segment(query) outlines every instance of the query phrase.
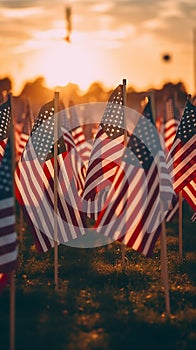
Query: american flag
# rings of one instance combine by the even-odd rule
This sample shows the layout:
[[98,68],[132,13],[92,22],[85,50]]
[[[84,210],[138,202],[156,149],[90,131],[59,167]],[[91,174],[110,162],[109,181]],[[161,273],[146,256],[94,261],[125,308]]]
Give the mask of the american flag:
[[[196,178],[191,181],[190,182],[188,185],[183,188],[182,193],[183,198],[184,198],[193,209],[196,213]],[[192,103],[195,107],[196,106],[196,96],[192,98]]]
[[54,116],[54,101],[51,101],[42,107],[33,128],[29,139],[17,168],[15,176],[18,200],[23,206],[27,219],[30,224],[34,234],[38,249],[43,252],[54,246],[54,240],[55,236],[54,229],[54,218],[56,218],[58,227],[58,236],[57,243],[65,243],[72,239],[85,234],[83,217],[80,210],[81,204],[73,174],[71,160],[72,153],[66,151],[64,140],[61,133],[57,141],[58,153],[57,159],[58,163],[58,176],[57,187],[58,203],[57,214],[54,210],[54,118],[58,118],[58,114]]
[[[169,98],[166,103],[166,107],[165,130],[165,136],[164,134],[166,148],[169,150],[171,149],[179,124],[179,113],[176,108],[174,102],[173,98]],[[194,210],[196,210],[196,180],[193,180],[183,188],[182,193],[183,198],[186,199],[186,200],[193,209]],[[179,208],[179,199],[177,194],[175,194],[173,200],[172,198],[172,203],[171,208],[168,212],[166,216],[166,221],[169,221],[173,219],[173,218],[176,214]]]
[[[188,185],[183,188],[182,193],[183,198],[184,198],[193,209],[196,213],[196,178],[191,181],[190,182]],[[196,106],[196,97],[193,97],[192,102],[193,105]]]
[[69,105],[70,123],[71,131],[77,150],[84,162],[87,163],[89,160],[92,146],[85,140],[85,137],[82,126],[80,124],[78,115],[75,107],[72,100],[71,102],[70,100]]
[[13,187],[13,182],[12,157],[11,144],[9,138],[5,150],[4,155],[1,161],[0,168],[0,272],[10,272],[16,268],[17,258],[17,236],[15,230],[15,212],[14,208],[15,206],[14,202]]
[[119,85],[113,92],[110,97],[103,115],[93,144],[87,171],[83,195],[84,203],[84,209],[89,217],[96,219],[107,192],[113,181],[118,166],[123,153],[124,145],[124,117],[123,94],[123,85]]
[[127,246],[131,247],[146,256],[150,256],[161,231],[161,222],[163,219],[163,214],[161,214],[161,199],[166,206],[172,197],[172,185],[168,172],[164,154],[160,144],[159,137],[152,122],[152,114],[150,100],[143,111],[144,116],[141,116],[133,134],[128,136],[128,142],[120,168],[119,168],[110,190],[103,210],[99,216],[95,226],[100,233],[123,242]]
[[17,248],[15,228],[14,198],[13,196],[12,165],[12,157],[10,141],[8,141],[11,123],[11,113],[10,96],[5,103],[0,106],[0,272],[7,272],[11,271],[15,268],[17,259]]
[[180,191],[193,180],[196,178],[196,107],[192,105],[189,99],[186,104],[184,112],[182,117],[174,140],[168,156],[169,156],[168,163],[173,183],[173,186],[176,193]]

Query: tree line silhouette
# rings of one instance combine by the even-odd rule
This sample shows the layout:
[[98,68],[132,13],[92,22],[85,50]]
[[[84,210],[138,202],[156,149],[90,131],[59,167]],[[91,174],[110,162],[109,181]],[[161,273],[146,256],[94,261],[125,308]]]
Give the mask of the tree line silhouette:
[[[164,115],[165,102],[167,98],[174,96],[176,107],[181,111],[183,110],[186,100],[188,92],[186,90],[185,84],[182,82],[175,83],[167,82],[159,89],[150,88],[145,91],[138,91],[133,87],[127,85],[127,106],[134,109],[139,112],[142,112],[141,106],[142,101],[152,90],[153,92],[155,107],[155,112],[157,117]],[[32,113],[34,117],[37,115],[42,105],[54,98],[54,89],[51,89],[46,86],[44,77],[40,76],[33,81],[26,81],[21,91],[17,96],[14,96],[14,113],[16,118],[20,118],[22,113],[25,112],[27,100],[30,104]],[[68,107],[70,99],[76,105],[95,102],[106,102],[112,91],[112,89],[106,89],[102,82],[93,82],[83,94],[81,91],[79,85],[70,83],[60,88],[60,95],[65,107]],[[12,91],[13,81],[8,77],[0,79],[0,104],[5,100],[5,96]]]

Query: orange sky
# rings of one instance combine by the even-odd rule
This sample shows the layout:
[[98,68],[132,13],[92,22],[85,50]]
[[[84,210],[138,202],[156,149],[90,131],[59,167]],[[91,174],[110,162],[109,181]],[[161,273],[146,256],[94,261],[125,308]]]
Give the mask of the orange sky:
[[[48,85],[52,87],[65,85],[69,82],[77,83],[82,89],[86,89],[93,81],[102,81],[106,87],[112,87],[118,84],[124,78],[128,79],[128,84],[138,89],[144,89],[150,86],[158,87],[168,80],[175,82],[183,81],[189,93],[194,94],[193,41],[193,29],[196,22],[196,0],[108,0],[104,1],[82,0],[75,1],[53,0],[15,0],[0,1],[0,39],[1,43],[0,58],[0,79],[8,75],[14,80],[13,92],[18,94],[26,79],[31,80],[40,75],[44,76]],[[71,43],[67,43],[64,39],[66,34],[65,25],[65,6],[70,6],[72,10],[72,26]],[[170,53],[171,61],[166,63],[162,58],[164,53]]]

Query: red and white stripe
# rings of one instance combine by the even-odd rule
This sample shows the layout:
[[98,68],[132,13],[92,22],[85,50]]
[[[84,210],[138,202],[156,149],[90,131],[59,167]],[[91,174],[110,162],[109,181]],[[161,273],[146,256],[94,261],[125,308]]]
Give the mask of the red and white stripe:
[[[169,99],[166,103],[166,121],[164,127],[164,139],[165,143],[166,153],[171,149],[176,133],[178,128],[179,122],[175,117],[174,112],[174,103],[172,99]],[[178,195],[174,194],[171,205],[170,209],[169,209],[165,219],[166,219],[167,222],[171,221],[177,213],[179,209],[179,204]]]
[[146,174],[142,168],[137,168],[131,165],[123,164],[119,169],[107,198],[105,208],[101,213],[96,223],[96,227],[99,232],[107,236],[120,241],[147,256],[151,255],[153,249],[160,232],[160,221],[161,223],[160,210],[159,181],[159,177],[157,169],[157,166],[154,161]]
[[195,151],[196,139],[196,135],[192,135],[194,136],[185,143],[184,143],[177,137],[175,141],[170,150],[170,158],[168,162],[168,167],[169,167],[174,189],[177,193],[183,189],[196,175],[196,155]]
[[71,131],[73,137],[77,150],[79,153],[81,157],[85,163],[89,161],[90,157],[91,150],[92,146],[86,141],[84,135],[83,130],[81,126],[79,126],[77,127]]
[[15,230],[15,222],[14,205],[14,201],[13,197],[12,197],[0,200],[0,270],[1,272],[5,272],[12,271],[16,266],[17,257],[18,253],[17,246],[17,236]]
[[182,195],[193,209],[195,212],[196,210],[196,179],[195,179],[191,181],[188,185],[184,187],[182,191]]
[[54,246],[55,233],[54,232],[54,217],[56,217],[58,230],[57,235],[57,243],[65,243],[85,233],[84,223],[80,209],[81,205],[74,177],[73,176],[70,155],[66,152],[63,154],[58,155],[58,175],[57,184],[58,206],[57,215],[55,214],[54,207],[54,171],[53,160],[46,161],[43,166],[39,162],[29,141],[28,143],[29,148],[24,151],[22,159],[19,162],[15,173],[16,191],[17,198],[22,205],[23,205],[33,232],[35,236],[38,249],[43,252]]
[[6,138],[1,141],[0,142],[0,164],[2,159],[3,158],[5,150],[7,144],[8,138]]
[[86,169],[85,164],[78,151],[76,146],[72,135],[67,129],[62,126],[61,129],[62,131],[65,144],[70,156],[73,172],[74,177],[76,182],[77,182],[77,187],[80,195],[82,193],[84,189],[84,183],[86,176]]
[[22,132],[20,136],[20,139],[18,144],[17,151],[18,158],[20,158],[22,155],[24,149],[28,140],[29,137],[30,136]]
[[122,157],[124,150],[124,135],[121,135],[113,140],[108,137],[100,125],[94,142],[88,167],[87,174],[85,182],[85,187],[83,195],[83,198],[87,200],[90,198],[93,199],[99,191],[101,191],[106,187],[111,184],[113,180]]
[[170,150],[171,147],[179,124],[179,121],[173,118],[169,120],[165,123],[164,133],[165,145],[168,150]]

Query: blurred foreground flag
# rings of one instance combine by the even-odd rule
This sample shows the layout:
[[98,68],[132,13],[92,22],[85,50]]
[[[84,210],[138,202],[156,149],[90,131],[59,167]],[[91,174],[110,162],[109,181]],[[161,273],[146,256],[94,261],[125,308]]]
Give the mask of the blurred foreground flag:
[[0,106],[0,129],[1,145],[3,145],[1,149],[0,178],[0,273],[6,273],[10,272],[16,268],[17,258],[17,236],[15,230],[15,224],[16,220],[15,217],[13,187],[13,178],[12,155],[11,143],[8,134],[10,130],[11,120],[11,113],[10,98],[7,102]]
[[192,180],[196,179],[196,106],[192,105],[188,100],[182,117],[174,140],[169,153],[168,158],[168,164],[173,183],[174,190],[178,193],[180,191]]

